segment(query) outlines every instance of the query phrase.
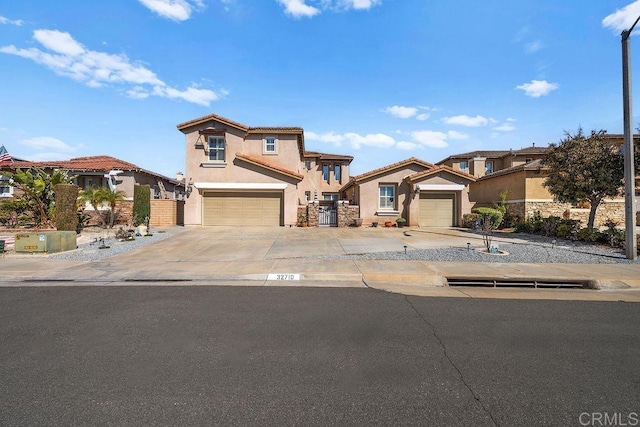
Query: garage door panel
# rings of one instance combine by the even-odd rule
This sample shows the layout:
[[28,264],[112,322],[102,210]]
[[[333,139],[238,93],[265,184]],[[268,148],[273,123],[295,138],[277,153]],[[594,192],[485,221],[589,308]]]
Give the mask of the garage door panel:
[[447,227],[455,225],[455,194],[421,193],[419,205],[419,226],[430,226]]
[[282,211],[282,193],[258,192],[239,192],[235,193],[205,193],[203,200],[203,204],[202,225],[226,225],[230,226],[247,225],[281,225]]

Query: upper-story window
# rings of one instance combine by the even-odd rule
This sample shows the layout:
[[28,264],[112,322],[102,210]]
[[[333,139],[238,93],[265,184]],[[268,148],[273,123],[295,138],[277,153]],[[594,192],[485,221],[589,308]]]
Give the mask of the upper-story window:
[[264,141],[264,153],[267,154],[273,154],[277,153],[277,138],[274,136],[266,136],[263,141]]
[[323,164],[322,167],[322,178],[325,182],[329,183],[329,164]]
[[210,161],[218,161],[222,162],[225,161],[225,140],[223,136],[209,136],[208,141],[208,155]]
[[0,197],[7,197],[12,196],[13,192],[13,188],[10,184],[10,179],[8,176],[0,175]]
[[306,170],[310,170],[311,168],[311,162],[310,160],[306,160],[305,162],[305,166]]
[[468,172],[469,166],[468,161],[460,161],[459,165],[460,169],[461,170],[466,172],[467,170]]
[[337,183],[340,183],[341,181],[341,165],[337,164],[335,165],[334,166],[334,178]]
[[494,172],[493,161],[486,161],[485,166],[485,173],[486,175],[490,174]]

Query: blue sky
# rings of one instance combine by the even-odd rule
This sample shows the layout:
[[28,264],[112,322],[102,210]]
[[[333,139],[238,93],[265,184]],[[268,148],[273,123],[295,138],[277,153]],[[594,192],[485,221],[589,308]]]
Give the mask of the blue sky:
[[[308,150],[353,155],[352,175],[412,156],[434,163],[452,154],[481,149],[507,149],[558,142],[566,131],[605,129],[612,133],[622,133],[621,56],[620,33],[640,16],[640,2],[567,0],[470,1],[414,0],[107,0],[75,1],[26,0],[0,3],[0,143],[14,156],[38,161],[107,154],[169,176],[184,170],[184,138],[175,125],[213,112],[250,126],[303,126]],[[640,38],[633,37],[631,43],[634,99],[640,100]],[[634,127],[640,120],[640,105],[635,104]]]

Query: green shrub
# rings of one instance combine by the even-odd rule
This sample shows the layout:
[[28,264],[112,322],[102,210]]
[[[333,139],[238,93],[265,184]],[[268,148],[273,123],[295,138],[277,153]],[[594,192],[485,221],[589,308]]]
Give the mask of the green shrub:
[[469,214],[464,214],[463,217],[462,221],[463,227],[470,228],[475,228],[477,222],[479,224],[481,217],[479,214],[475,213],[467,213]]
[[601,239],[601,233],[598,229],[592,228],[581,228],[577,233],[578,240],[592,243],[597,241]]
[[27,213],[29,209],[28,202],[24,199],[10,199],[0,201],[0,224],[10,228],[15,228],[21,225],[24,225],[26,221],[31,221]]
[[484,207],[480,207],[476,208],[473,208],[471,212],[479,216],[479,219],[481,223],[481,226],[484,225],[490,226],[494,229],[498,227],[502,222],[503,217],[503,213],[496,209]]
[[541,230],[545,236],[555,236],[557,232],[557,227],[561,222],[561,218],[556,216],[550,216],[546,218],[542,218],[541,223]]
[[55,192],[55,204],[54,217],[56,229],[62,231],[76,231],[78,225],[77,202],[79,189],[76,185],[70,184],[59,184],[54,186]]
[[513,225],[514,231],[520,233],[527,233],[531,234],[533,230],[533,229],[529,221],[520,221],[513,223]]
[[150,216],[150,185],[134,185],[133,221],[135,227],[136,226],[147,223]]

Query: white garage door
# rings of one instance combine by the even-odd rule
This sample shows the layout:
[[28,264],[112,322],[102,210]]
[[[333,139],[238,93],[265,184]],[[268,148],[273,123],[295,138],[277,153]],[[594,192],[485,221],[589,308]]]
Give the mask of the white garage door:
[[455,226],[455,194],[427,193],[420,193],[419,212],[419,226],[446,227]]
[[203,199],[203,209],[202,224],[210,226],[219,225],[229,225],[237,226],[241,225],[276,226],[281,225],[282,211],[282,193],[274,192],[243,192],[227,193],[221,192],[219,193],[205,193]]

